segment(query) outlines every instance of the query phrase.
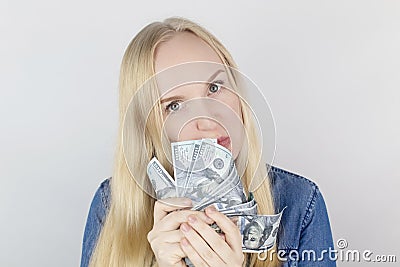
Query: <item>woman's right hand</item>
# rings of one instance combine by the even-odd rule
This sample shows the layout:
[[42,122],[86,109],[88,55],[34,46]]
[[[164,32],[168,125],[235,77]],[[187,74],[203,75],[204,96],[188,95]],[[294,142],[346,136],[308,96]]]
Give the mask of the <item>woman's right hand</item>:
[[179,230],[181,224],[188,221],[188,215],[196,215],[207,224],[212,224],[214,221],[203,212],[199,211],[195,211],[188,209],[192,207],[191,200],[187,198],[170,198],[156,201],[154,207],[154,221],[152,230],[148,233],[147,238],[155,255],[159,267],[170,266],[177,266],[182,267],[186,266],[184,260],[183,260],[186,256],[181,247],[180,242],[183,237],[182,231]]

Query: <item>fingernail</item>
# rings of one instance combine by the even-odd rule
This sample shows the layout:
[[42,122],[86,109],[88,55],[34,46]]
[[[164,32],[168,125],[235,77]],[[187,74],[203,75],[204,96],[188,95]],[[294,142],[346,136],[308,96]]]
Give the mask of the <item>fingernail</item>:
[[206,222],[209,224],[211,224],[215,221],[210,218],[211,217],[206,216]]
[[187,224],[186,223],[182,223],[181,226],[182,231],[187,232],[189,231],[191,227]]
[[208,206],[210,207],[207,207],[208,212],[211,213],[215,212],[216,210],[217,209],[213,206]]
[[188,246],[189,244],[188,240],[185,238],[184,237],[181,241],[181,244],[184,246]]
[[192,204],[192,200],[190,199],[185,199],[183,202],[184,205],[191,206]]
[[198,220],[197,219],[194,215],[190,215],[189,217],[188,215],[188,220],[190,223],[194,223]]

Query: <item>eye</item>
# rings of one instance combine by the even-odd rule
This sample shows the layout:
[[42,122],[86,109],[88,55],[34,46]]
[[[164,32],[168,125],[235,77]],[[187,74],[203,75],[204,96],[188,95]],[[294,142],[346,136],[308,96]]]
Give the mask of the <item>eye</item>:
[[166,109],[167,112],[173,111],[172,112],[179,110],[181,106],[181,103],[176,101],[173,101],[167,105],[165,109]]
[[211,83],[210,82],[209,89],[208,87],[210,93],[214,93],[218,92],[221,88],[223,83],[223,81],[215,81]]

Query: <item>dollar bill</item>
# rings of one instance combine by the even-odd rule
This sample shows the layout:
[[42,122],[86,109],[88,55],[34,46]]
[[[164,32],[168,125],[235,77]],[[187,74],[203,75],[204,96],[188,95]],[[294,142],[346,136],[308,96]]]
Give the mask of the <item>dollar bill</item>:
[[229,208],[227,208],[219,203],[214,203],[214,207],[219,211],[221,212],[225,212],[229,213],[231,211],[241,210],[243,209],[252,208],[256,203],[254,199],[249,200],[251,201],[246,202],[233,206]]
[[257,215],[257,203],[254,204],[254,205],[250,207],[238,208],[228,209],[221,211],[219,211],[229,217],[238,216],[244,216]]
[[214,203],[219,203],[225,207],[223,208],[228,208],[238,204],[240,204],[246,201],[246,196],[244,192],[240,177],[238,175],[235,167],[233,161],[231,171],[227,178],[220,183],[220,185],[210,192],[209,196],[196,205],[193,209],[198,210],[202,210],[207,206]]
[[188,140],[190,141],[175,142],[171,143],[172,157],[173,161],[174,173],[177,196],[181,197],[185,196],[183,192],[188,178],[190,174],[189,170],[193,162],[194,153],[196,154],[201,144],[201,140]]
[[147,172],[149,179],[156,194],[157,199],[162,199],[172,197],[176,197],[176,189],[175,184],[173,179],[164,168],[158,160],[154,157],[149,163],[147,167]]
[[242,237],[242,251],[252,253],[258,253],[269,249],[275,245],[277,234],[279,228],[280,222],[284,208],[280,213],[273,215],[258,215],[242,216],[238,216],[237,226],[239,227]]
[[[268,215],[248,214],[248,211],[244,211],[243,213],[239,214],[229,214],[222,212],[226,215],[236,224],[240,231],[242,240],[242,251],[250,253],[258,253],[266,251],[274,246],[279,228],[281,218],[286,206],[280,213],[272,215]],[[223,233],[219,227],[215,222],[214,224],[210,225],[215,231],[219,233]],[[249,213],[254,212],[254,210],[250,212]]]
[[229,174],[232,168],[231,163],[233,161],[231,152],[227,149],[208,139],[202,139],[199,149],[194,149],[193,157],[193,161],[189,169],[186,183],[184,187],[184,195],[186,195],[188,191],[194,191],[192,189],[201,190],[209,194],[216,191],[218,186],[224,181]]

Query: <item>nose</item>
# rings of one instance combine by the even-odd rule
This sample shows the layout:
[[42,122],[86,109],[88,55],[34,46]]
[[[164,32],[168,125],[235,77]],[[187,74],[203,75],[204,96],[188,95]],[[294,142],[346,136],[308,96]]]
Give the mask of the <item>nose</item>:
[[196,121],[197,129],[200,131],[209,131],[214,130],[217,128],[218,124],[217,122],[210,118],[209,118],[201,117],[203,118],[198,118]]

